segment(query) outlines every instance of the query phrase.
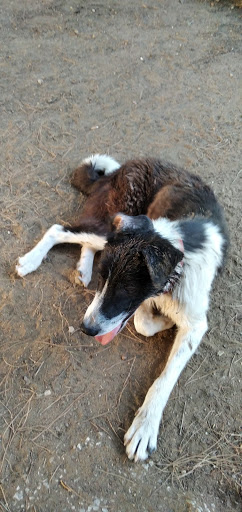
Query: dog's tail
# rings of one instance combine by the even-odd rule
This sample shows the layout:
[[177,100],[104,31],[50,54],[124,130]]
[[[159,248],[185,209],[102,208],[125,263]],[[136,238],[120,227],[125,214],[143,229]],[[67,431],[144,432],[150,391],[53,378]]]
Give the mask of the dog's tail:
[[82,164],[89,164],[95,172],[93,177],[97,176],[97,178],[104,175],[106,176],[112,173],[118,169],[120,168],[120,164],[114,159],[111,156],[103,154],[103,155],[99,154],[95,154],[90,156],[83,160]]
[[103,176],[107,176],[111,174],[120,168],[120,164],[116,160],[111,157],[107,155],[96,154],[88,157],[83,160],[81,164],[74,172],[71,178],[71,184],[76,188],[84,193],[88,193],[87,187],[91,185],[101,177]]

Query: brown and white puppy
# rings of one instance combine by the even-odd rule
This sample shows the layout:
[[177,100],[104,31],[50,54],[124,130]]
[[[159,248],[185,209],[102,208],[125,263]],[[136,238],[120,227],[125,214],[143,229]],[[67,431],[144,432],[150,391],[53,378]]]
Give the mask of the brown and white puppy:
[[[172,390],[181,372],[198,346],[207,328],[207,314],[211,285],[218,269],[222,266],[228,243],[227,231],[222,210],[210,188],[197,176],[155,159],[132,160],[121,166],[107,155],[95,155],[84,160],[72,177],[72,184],[88,196],[78,225],[70,229],[59,225],[52,226],[37,245],[18,261],[16,269],[19,275],[23,276],[37,269],[51,247],[60,243],[76,243],[82,245],[81,257],[77,267],[84,286],[90,282],[95,251],[103,250],[99,272],[99,281],[95,297],[87,310],[82,323],[82,331],[95,338],[104,345],[111,341],[133,314],[136,331],[146,336],[151,336],[176,324],[177,332],[174,344],[163,372],[150,388],[143,403],[125,437],[126,452],[130,459],[143,460],[156,448],[158,431],[163,411]],[[112,230],[110,219],[114,215]]]

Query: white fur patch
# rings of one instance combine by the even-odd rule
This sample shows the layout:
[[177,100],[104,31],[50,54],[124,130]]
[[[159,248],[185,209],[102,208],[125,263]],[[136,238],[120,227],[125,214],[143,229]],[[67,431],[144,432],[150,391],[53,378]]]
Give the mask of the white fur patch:
[[112,173],[118,169],[120,168],[120,164],[114,159],[108,155],[102,154],[104,155],[96,154],[88,157],[83,160],[83,163],[90,164],[97,170],[103,170],[106,176]]
[[159,219],[152,220],[155,231],[156,231],[163,237],[170,241],[174,246],[180,250],[180,243],[181,235],[177,229],[178,221],[170,221],[169,219],[165,218],[157,218]]

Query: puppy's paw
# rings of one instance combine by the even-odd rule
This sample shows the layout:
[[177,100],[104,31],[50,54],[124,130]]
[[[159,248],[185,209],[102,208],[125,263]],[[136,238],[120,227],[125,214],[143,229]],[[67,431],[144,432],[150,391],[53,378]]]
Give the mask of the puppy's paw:
[[77,265],[77,280],[80,282],[77,284],[81,284],[85,287],[87,287],[89,284],[91,280],[92,276],[92,271],[91,271],[88,269],[83,269],[81,266]]
[[157,439],[159,428],[159,419],[150,411],[148,407],[143,405],[137,412],[132,424],[125,435],[124,439],[124,443],[126,447],[126,451],[127,455],[130,460],[141,461],[147,459],[150,454],[156,449],[157,445]]
[[18,258],[18,262],[15,268],[18,275],[18,276],[23,277],[29,273],[33,272],[34,271],[39,267],[41,263],[43,258],[42,257],[38,252],[30,251],[23,256]]

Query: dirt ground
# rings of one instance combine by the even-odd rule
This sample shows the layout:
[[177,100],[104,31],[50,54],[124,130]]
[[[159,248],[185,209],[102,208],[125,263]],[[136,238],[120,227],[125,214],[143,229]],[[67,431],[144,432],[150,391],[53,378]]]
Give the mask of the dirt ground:
[[[0,511],[61,512],[131,512],[220,512],[240,509],[239,454],[239,410],[241,375],[239,324],[241,317],[241,276],[239,266],[239,231],[241,224],[239,185],[241,174],[239,156],[240,115],[239,86],[242,11],[234,3],[179,0],[115,1],[59,0],[1,0],[1,69],[0,81],[1,125],[0,223],[1,233],[0,299],[1,321],[1,487]],[[123,436],[154,378],[158,376],[174,338],[174,330],[147,339],[135,333],[132,321],[110,345],[103,347],[79,331],[81,318],[94,293],[95,277],[87,291],[73,284],[72,275],[81,250],[76,245],[53,248],[39,270],[21,280],[12,272],[17,258],[31,248],[49,226],[56,222],[73,222],[81,210],[80,198],[69,182],[69,175],[83,157],[96,152],[108,152],[122,162],[131,157],[149,155],[161,157],[201,175],[214,189],[225,209],[231,237],[231,251],[223,274],[216,282],[211,300],[208,331],[201,346],[184,371],[169,400],[160,430],[158,448],[149,461],[137,464],[127,461],[123,445]]]

